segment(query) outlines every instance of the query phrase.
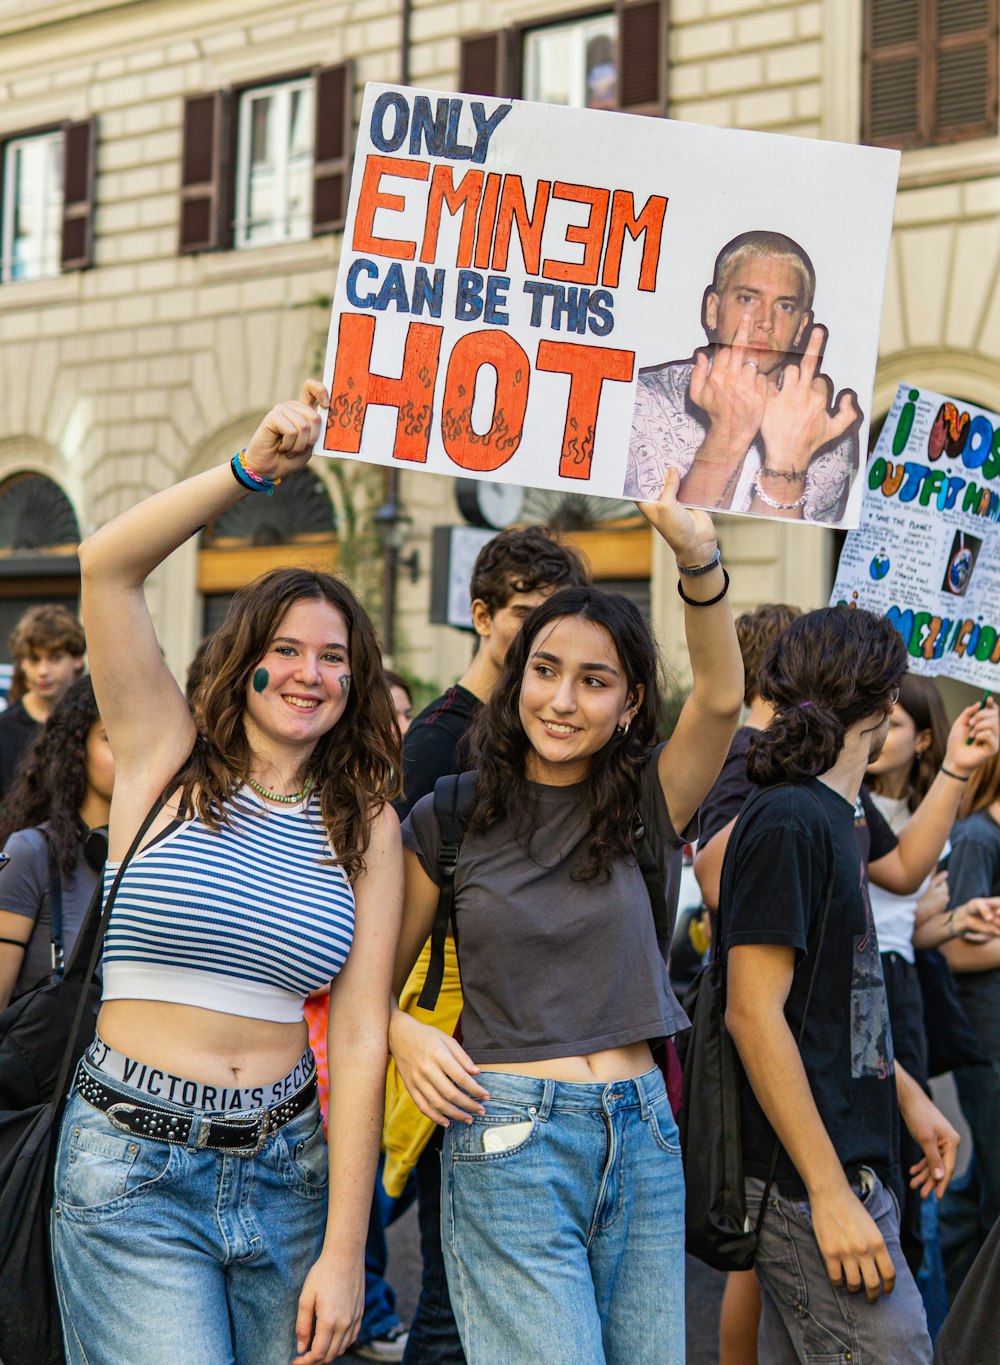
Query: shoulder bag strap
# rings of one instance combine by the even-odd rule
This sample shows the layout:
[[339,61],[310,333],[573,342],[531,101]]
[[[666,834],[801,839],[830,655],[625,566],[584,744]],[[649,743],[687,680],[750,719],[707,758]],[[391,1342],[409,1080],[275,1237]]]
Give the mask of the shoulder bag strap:
[[[99,880],[71,961],[66,976],[82,976],[78,1003],[50,1103],[53,1110],[57,1109],[62,1099],[75,1058],[76,1044],[88,1000],[88,986],[96,971],[103,947],[103,943],[116,896],[123,874],[153,822],[176,789],[176,782],[172,781],[168,788],[159,795],[142,823],[118,869],[101,912],[101,881]],[[79,969],[85,951],[84,942],[92,941],[86,970],[81,973]],[[96,917],[96,929],[92,929]]]
[[656,937],[658,944],[665,944],[668,937],[668,921],[665,890],[661,868],[646,832],[641,815],[637,812],[633,836],[634,853],[650,899]]
[[417,1003],[420,1008],[430,1010],[435,1008],[443,980],[446,941],[453,914],[455,872],[466,825],[475,801],[475,772],[448,775],[438,779],[434,789],[434,811],[440,833],[437,867],[439,878],[439,895],[431,937],[431,952],[427,975]]
[[53,845],[48,834],[44,829],[40,829],[46,849],[49,899],[51,952],[51,963],[53,974],[60,978],[63,974],[65,969],[65,961],[63,931],[63,904],[61,874]]

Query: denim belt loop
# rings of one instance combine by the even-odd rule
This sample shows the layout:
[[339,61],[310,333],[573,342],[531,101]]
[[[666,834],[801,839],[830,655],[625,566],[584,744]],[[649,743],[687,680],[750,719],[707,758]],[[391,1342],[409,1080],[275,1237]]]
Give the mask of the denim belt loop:
[[633,1083],[638,1094],[640,1113],[642,1121],[647,1121],[652,1111],[646,1084],[645,1078],[640,1076],[634,1079]]
[[555,1097],[556,1083],[550,1079],[543,1080],[543,1093],[538,1108],[537,1116],[542,1121],[547,1120],[552,1109]]

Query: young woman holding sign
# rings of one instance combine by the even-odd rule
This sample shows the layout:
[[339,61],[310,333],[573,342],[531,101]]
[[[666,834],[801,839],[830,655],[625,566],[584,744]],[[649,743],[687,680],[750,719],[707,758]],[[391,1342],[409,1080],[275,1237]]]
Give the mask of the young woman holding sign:
[[[659,502],[642,509],[678,559],[693,687],[669,742],[658,743],[662,712],[655,643],[636,608],[623,597],[589,587],[561,589],[532,611],[509,649],[500,680],[474,726],[475,800],[455,871],[454,919],[464,992],[463,1045],[396,1009],[392,1017],[389,1047],[419,1110],[444,1127],[442,1231],[452,1302],[469,1365],[545,1360],[547,1365],[679,1363],[684,1355],[684,1255],[683,1176],[677,1130],[650,1044],[685,1026],[658,949],[649,890],[635,858],[640,836],[656,860],[669,925],[676,911],[681,846],[727,751],[743,699],[742,669],[712,519],[676,502],[677,476],[671,472]],[[438,902],[440,832],[431,795],[418,802],[404,824],[406,906],[395,975],[400,988],[430,932]]]
[[[300,401],[279,404],[233,460],[156,494],[106,525],[81,546],[84,612],[95,689],[115,757],[116,778],[110,817],[109,881],[161,792],[167,800],[123,873],[105,944],[103,1001],[96,1040],[82,1061],[66,1108],[56,1165],[53,1216],[54,1261],[68,1361],[101,1365],[188,1359],[258,1365],[319,1365],[347,1349],[357,1332],[364,1300],[363,1255],[381,1126],[390,977],[398,927],[402,876],[398,823],[388,804],[400,766],[398,731],[371,621],[346,586],[328,575],[293,569],[275,570],[241,589],[208,649],[196,723],[160,652],[144,596],[144,581],[171,552],[250,493],[265,492],[307,463],[318,435],[325,390],[307,383]],[[330,1146],[328,1163],[302,1000],[330,979]]]

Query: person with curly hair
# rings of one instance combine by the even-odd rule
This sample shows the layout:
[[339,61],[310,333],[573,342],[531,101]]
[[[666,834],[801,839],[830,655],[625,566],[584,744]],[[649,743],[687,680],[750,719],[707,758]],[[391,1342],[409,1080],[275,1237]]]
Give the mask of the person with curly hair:
[[[68,961],[102,869],[107,846],[106,833],[114,779],[114,761],[89,675],[72,682],[26,755],[5,805],[0,837],[6,861],[0,871],[0,1008],[44,979]],[[61,936],[53,932],[61,917]]]
[[[151,808],[164,801],[121,879],[104,946],[103,999],[94,1042],[80,1064],[66,1107],[56,1160],[52,1224],[54,1265],[68,1362],[107,1365],[186,1358],[255,1365],[318,1365],[342,1353],[358,1332],[364,1293],[363,1256],[382,1119],[391,974],[400,917],[402,861],[397,817],[391,807],[400,768],[398,728],[371,621],[347,586],[327,574],[292,568],[273,570],[241,588],[208,647],[195,716],[163,660],[145,599],[144,582],[167,555],[246,496],[268,495],[311,457],[329,395],[310,381],[298,399],[275,406],[234,460],[160,491],[105,525],[80,546],[84,614],[95,690],[115,756],[116,784],[110,815],[109,882]],[[328,1157],[302,1001],[330,981]]]
[[[713,524],[707,514],[681,507],[673,472],[658,503],[641,508],[676,556],[694,682],[669,742],[661,743],[663,708],[656,643],[636,607],[624,596],[587,585],[561,588],[532,610],[508,647],[499,678],[473,724],[474,801],[454,878],[454,925],[463,990],[462,1042],[397,1009],[392,1012],[389,1047],[419,1110],[443,1127],[441,1230],[451,1299],[468,1365],[544,1360],[550,1365],[616,1361],[663,1365],[684,1359],[684,1183],[677,1129],[652,1047],[687,1024],[668,982],[665,959],[676,911],[682,846],[729,747],[744,693],[742,668]],[[394,983],[402,988],[434,922],[438,900],[440,831],[430,795],[417,803],[404,823],[406,902]],[[636,857],[642,843],[657,866],[660,905],[653,905]],[[655,915],[666,924],[666,938],[658,944]]]

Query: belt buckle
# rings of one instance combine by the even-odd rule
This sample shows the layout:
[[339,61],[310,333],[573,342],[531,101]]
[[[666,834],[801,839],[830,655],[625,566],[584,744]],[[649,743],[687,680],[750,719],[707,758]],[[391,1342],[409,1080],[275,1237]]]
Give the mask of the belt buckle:
[[[226,1154],[242,1157],[254,1157],[260,1153],[271,1130],[270,1110],[264,1109],[259,1121],[259,1131],[255,1145],[233,1148],[226,1150]],[[224,1122],[220,1127],[224,1128],[226,1126]]]
[[119,1102],[110,1106],[105,1112],[106,1117],[115,1128],[132,1136],[136,1136],[135,1130],[125,1121],[117,1117],[116,1111],[122,1111],[134,1116],[138,1112],[137,1105],[124,1102]]

